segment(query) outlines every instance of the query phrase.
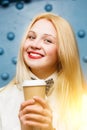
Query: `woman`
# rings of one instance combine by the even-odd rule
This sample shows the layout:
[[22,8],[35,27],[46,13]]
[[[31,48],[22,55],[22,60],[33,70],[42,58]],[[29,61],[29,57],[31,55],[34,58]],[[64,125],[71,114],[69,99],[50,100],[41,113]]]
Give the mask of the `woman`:
[[[85,94],[84,96],[85,87],[86,83],[85,83],[80,64],[79,54],[77,45],[75,37],[71,27],[69,23],[64,19],[54,14],[50,13],[44,13],[37,16],[33,20],[29,26],[25,35],[22,41],[20,49],[18,58],[16,75],[12,82],[8,86],[1,90],[0,97],[0,101],[1,107],[0,105],[1,130],[84,130],[87,128],[85,124],[87,123],[84,115],[84,102],[87,102]],[[29,80],[36,79],[53,80],[53,84],[49,90],[50,91],[46,91],[46,99],[43,99],[37,96],[30,100],[24,101],[23,90],[21,86],[24,80]],[[40,105],[38,106],[34,105],[37,101]]]

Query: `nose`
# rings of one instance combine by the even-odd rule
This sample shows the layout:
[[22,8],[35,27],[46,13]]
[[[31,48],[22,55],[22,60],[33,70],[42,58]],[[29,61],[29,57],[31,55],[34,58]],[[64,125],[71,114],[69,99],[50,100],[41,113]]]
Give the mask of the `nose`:
[[34,40],[33,40],[30,46],[32,47],[30,48],[37,49],[41,49],[41,40],[40,39],[36,39]]

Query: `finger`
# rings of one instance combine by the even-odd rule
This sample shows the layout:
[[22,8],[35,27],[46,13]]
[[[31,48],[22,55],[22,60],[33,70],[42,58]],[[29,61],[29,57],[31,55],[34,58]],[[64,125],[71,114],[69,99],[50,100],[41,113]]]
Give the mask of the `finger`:
[[40,105],[31,105],[27,106],[22,110],[20,112],[21,115],[30,114],[31,113],[41,115],[46,117],[50,117],[51,118],[52,117],[52,113],[47,109],[42,108]]
[[25,107],[23,107],[25,108],[21,110],[23,114],[31,113],[35,113],[39,114],[43,113],[43,108],[39,105],[35,104],[33,105],[29,105]]
[[23,115],[19,114],[19,119],[22,124],[26,125],[27,118],[27,114],[25,115]]
[[41,98],[37,96],[34,96],[33,98],[36,102],[40,103],[43,107],[44,108],[46,108],[51,110],[51,109],[46,100]]
[[25,108],[25,107],[29,105],[33,105],[35,102],[35,100],[33,99],[25,101],[21,104],[20,109],[21,110]]
[[21,122],[25,124],[26,122],[26,125],[32,126],[45,128],[51,125],[52,123],[50,119],[48,117],[48,119],[40,115],[32,114],[26,114],[25,116],[21,118]]
[[42,106],[44,110],[43,110],[39,112],[43,112],[41,113],[46,116],[50,116],[52,119],[52,110],[49,105],[47,101],[46,100],[41,98],[37,96],[34,96],[33,99],[40,104],[42,105],[40,106]]
[[[48,129],[50,130],[53,129],[49,126],[52,126],[47,123],[43,123],[34,121],[35,120],[30,120],[26,122],[27,125],[32,126],[36,128],[38,128],[48,130]],[[49,129],[49,127],[50,127],[50,128]]]
[[32,120],[36,122],[45,123],[52,123],[52,119],[49,117],[44,116],[39,114],[29,113],[30,114],[26,114],[26,119],[28,120]]
[[[25,124],[25,123],[32,126],[40,126],[40,128],[43,124],[44,126],[48,124],[48,127],[52,122],[52,118],[51,118],[48,116],[44,116],[39,114],[33,113],[24,114],[24,116],[21,112],[19,118],[22,123]],[[31,122],[33,123],[30,123]],[[41,124],[42,124],[42,125],[41,126]]]

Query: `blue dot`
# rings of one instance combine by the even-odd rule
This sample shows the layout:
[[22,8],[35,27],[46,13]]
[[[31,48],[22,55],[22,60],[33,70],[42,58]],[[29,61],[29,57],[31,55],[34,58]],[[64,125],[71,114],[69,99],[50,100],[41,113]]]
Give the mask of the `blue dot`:
[[0,55],[3,55],[4,51],[4,49],[2,48],[0,48]]
[[83,30],[79,30],[78,32],[78,36],[81,38],[84,38],[86,34],[87,33]]
[[44,9],[48,12],[52,11],[53,8],[51,4],[47,4],[47,6],[46,4]]
[[12,59],[12,63],[15,64],[17,63],[17,57],[13,57]]
[[25,3],[27,3],[31,2],[31,0],[24,0]]
[[87,63],[87,56],[84,56],[83,59],[84,62]]
[[17,2],[16,4],[16,8],[20,10],[23,9],[24,5],[24,3],[22,2]]
[[15,34],[12,32],[8,32],[7,36],[8,40],[13,40],[15,38]]
[[9,78],[9,74],[5,72],[6,73],[2,73],[1,76],[1,77],[3,80],[7,80]]
[[2,0],[1,3],[2,6],[5,7],[9,6],[10,2],[9,0]]

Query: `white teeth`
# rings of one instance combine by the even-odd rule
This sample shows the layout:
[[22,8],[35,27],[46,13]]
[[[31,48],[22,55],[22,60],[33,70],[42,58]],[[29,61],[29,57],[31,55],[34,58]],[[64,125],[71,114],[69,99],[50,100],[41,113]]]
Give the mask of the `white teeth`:
[[35,56],[41,56],[39,54],[31,53],[30,54],[30,55]]

